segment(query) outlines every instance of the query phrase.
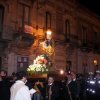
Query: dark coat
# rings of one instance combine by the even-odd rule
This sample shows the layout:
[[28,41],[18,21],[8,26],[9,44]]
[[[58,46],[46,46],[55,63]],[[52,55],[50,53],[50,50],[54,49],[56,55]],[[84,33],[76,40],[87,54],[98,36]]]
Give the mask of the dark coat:
[[[59,94],[59,89],[57,85],[53,84],[51,87],[52,94],[51,95],[51,100],[58,100]],[[48,94],[50,86],[48,84],[46,87],[46,98],[47,96],[46,100],[50,100],[47,98],[49,98],[49,94]]]
[[[71,100],[72,97],[72,100],[78,100],[79,98],[78,99],[79,95],[79,87],[77,81],[72,81],[67,85],[68,84],[63,84],[62,87],[62,99],[60,100]],[[70,99],[70,97],[71,97],[71,98]]]
[[4,80],[0,82],[0,100],[10,100],[10,85],[9,81]]
[[[39,85],[37,85],[39,89],[40,90],[43,97],[43,100],[49,100],[49,90],[50,86],[46,84],[44,84],[44,87],[42,87]],[[51,96],[51,100],[58,100],[59,94],[59,89],[57,85],[53,84],[51,87],[52,95]]]

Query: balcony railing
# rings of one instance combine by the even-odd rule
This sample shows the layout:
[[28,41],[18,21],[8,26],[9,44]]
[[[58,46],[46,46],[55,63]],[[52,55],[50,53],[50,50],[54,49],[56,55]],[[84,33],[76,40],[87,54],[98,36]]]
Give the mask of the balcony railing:
[[26,48],[32,46],[33,42],[34,44],[34,39],[33,28],[31,26],[25,25],[24,27],[20,27],[18,31],[17,32],[13,34],[13,38],[15,42],[15,44],[16,44],[18,48]]

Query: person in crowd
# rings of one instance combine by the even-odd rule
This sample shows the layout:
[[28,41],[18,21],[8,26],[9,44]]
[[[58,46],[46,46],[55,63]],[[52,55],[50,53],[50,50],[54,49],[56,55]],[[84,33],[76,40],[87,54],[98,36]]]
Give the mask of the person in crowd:
[[0,100],[10,100],[10,83],[7,79],[7,72],[5,70],[1,70],[0,73]]
[[35,81],[34,88],[36,91],[36,93],[34,95],[34,100],[43,100],[43,91],[44,93],[43,89],[44,87],[43,83],[38,80],[36,83]]
[[59,90],[58,86],[54,83],[54,77],[53,76],[49,76],[48,79],[48,84],[46,86],[46,95],[45,99],[48,100],[58,100],[59,94]]
[[95,77],[96,81],[95,88],[96,86],[96,89],[95,100],[100,100],[100,70],[97,70],[96,73]]
[[12,76],[12,82],[15,82],[17,78],[15,71],[14,73],[13,71]]
[[60,100],[66,100],[66,95],[68,95],[64,92],[66,92],[66,78],[61,80],[60,91]]
[[25,85],[28,86],[30,93],[32,99],[33,97],[33,96],[36,92],[36,91],[33,87],[33,83],[28,79]]
[[77,81],[79,85],[80,91],[79,92],[79,96],[80,100],[86,100],[86,91],[85,93],[86,83],[85,78],[83,74],[77,73]]
[[96,87],[96,79],[94,77],[94,73],[93,72],[89,72],[88,78],[86,80],[86,94],[87,100],[91,99],[94,100],[95,100],[95,95],[96,89],[95,85]]
[[22,71],[21,71],[16,74],[17,76],[17,81],[12,85],[10,90],[11,92],[10,100],[31,100],[31,97],[30,92],[28,86],[25,85],[25,84],[27,81],[27,76],[26,72]]
[[12,86],[15,82],[17,79],[16,73],[14,71],[11,76],[10,82],[10,86]]
[[68,71],[66,74],[66,85],[64,82],[63,89],[63,97],[62,95],[63,99],[64,100],[79,100],[79,90],[80,92],[79,88],[79,84],[77,83],[76,76],[74,72]]

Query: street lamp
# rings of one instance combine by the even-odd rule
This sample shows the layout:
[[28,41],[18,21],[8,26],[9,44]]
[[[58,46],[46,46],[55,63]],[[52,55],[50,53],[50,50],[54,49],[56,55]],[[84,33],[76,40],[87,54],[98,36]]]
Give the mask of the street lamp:
[[52,31],[51,30],[47,30],[46,33],[46,37],[44,42],[43,43],[43,50],[48,54],[50,55],[48,56],[52,56],[54,52],[54,42],[52,38]]
[[53,39],[52,38],[52,31],[51,30],[47,30],[46,34],[46,38],[49,40]]
[[60,74],[63,75],[64,74],[64,70],[60,70]]
[[94,62],[94,65],[95,67],[94,68],[96,73],[96,70],[98,70],[98,64],[97,60],[92,61]]
[[97,60],[95,60],[93,61],[95,66],[97,65]]
[[50,45],[51,49],[53,44],[52,41],[53,43],[52,38],[52,31],[51,30],[47,30],[46,35],[46,40],[45,41],[46,47],[49,47]]

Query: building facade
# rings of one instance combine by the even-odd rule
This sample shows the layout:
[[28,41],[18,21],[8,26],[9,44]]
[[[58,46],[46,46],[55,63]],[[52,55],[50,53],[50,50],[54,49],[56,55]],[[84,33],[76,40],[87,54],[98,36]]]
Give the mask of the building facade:
[[[76,0],[26,0],[1,0],[0,3],[0,68],[3,69],[7,70],[10,76],[12,72],[16,72],[22,70],[26,70],[27,68],[33,61],[36,57],[37,56],[41,54],[48,54],[50,57],[52,64],[50,71],[58,73],[61,69],[65,71],[66,70],[72,70],[79,73],[86,73],[90,71],[94,71],[99,68],[100,60],[100,48],[99,46],[100,42],[99,37],[100,39],[100,23],[99,16],[95,15],[94,13],[83,7]],[[46,33],[48,29],[52,31],[52,38],[50,38],[50,41],[52,41],[53,46],[50,47],[52,48],[44,47],[43,44],[47,39],[48,41],[47,35]]]

